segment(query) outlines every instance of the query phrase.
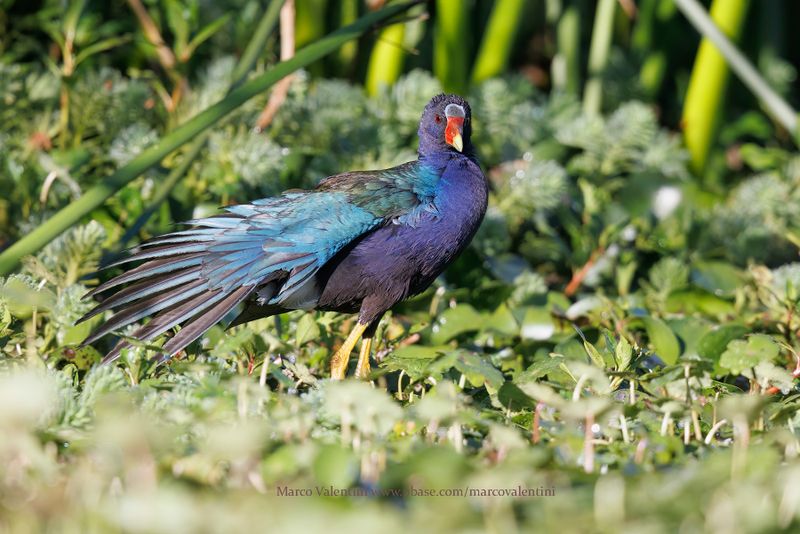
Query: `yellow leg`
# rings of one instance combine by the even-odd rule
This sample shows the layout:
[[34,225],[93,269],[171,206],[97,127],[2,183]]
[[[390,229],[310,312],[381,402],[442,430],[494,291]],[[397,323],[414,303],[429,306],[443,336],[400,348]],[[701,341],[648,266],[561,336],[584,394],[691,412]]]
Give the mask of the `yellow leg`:
[[351,353],[359,339],[369,325],[358,322],[342,345],[333,356],[331,360],[331,379],[338,380],[344,379],[350,356]]
[[368,377],[370,373],[370,360],[369,362],[372,342],[372,337],[367,338],[363,338],[360,350],[359,358],[356,370],[356,377],[359,378],[364,379]]

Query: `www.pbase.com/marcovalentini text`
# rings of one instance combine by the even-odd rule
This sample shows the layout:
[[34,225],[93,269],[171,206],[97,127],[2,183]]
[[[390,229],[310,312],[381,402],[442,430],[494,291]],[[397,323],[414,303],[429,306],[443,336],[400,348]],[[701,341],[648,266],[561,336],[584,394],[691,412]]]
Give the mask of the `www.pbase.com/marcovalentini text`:
[[555,496],[555,488],[542,486],[535,488],[524,487],[520,485],[510,488],[446,488],[432,489],[411,487],[407,490],[399,488],[370,488],[366,487],[338,488],[331,486],[319,486],[300,488],[278,485],[275,490],[278,497],[406,497],[410,496],[439,497],[443,496],[456,497],[550,497]]

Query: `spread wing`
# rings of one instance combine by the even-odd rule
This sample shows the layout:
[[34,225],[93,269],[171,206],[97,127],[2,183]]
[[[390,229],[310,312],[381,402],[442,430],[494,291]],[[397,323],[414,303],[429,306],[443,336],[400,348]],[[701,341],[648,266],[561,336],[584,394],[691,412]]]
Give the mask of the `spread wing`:
[[[154,316],[151,321],[133,332],[132,337],[147,342],[180,324],[183,328],[161,348],[166,356],[171,356],[196,339],[257,288],[271,281],[276,282],[272,302],[287,299],[327,261],[349,242],[382,222],[369,212],[349,203],[344,195],[333,192],[302,192],[230,207],[221,215],[190,221],[192,228],[164,235],[142,245],[133,255],[114,265],[144,260],[143,264],[95,288],[86,296],[93,296],[126,284],[130,285],[112,295],[81,319],[81,322],[107,310],[118,310],[112,317],[83,342],[90,343],[105,335],[149,316]],[[106,361],[113,361],[127,342],[121,341],[106,357]]]
[[[432,189],[415,177],[413,164],[382,171],[343,174],[326,179],[315,191],[287,192],[280,196],[226,208],[225,213],[188,222],[191,228],[158,237],[141,245],[132,255],[114,265],[143,261],[141,265],[106,282],[89,293],[89,297],[129,284],[111,295],[79,321],[84,321],[108,310],[115,310],[114,315],[87,338],[85,344],[150,316],[152,320],[135,330],[130,336],[146,343],[180,324],[181,330],[163,345],[162,352],[167,359],[196,339],[237,305],[257,292],[259,303],[288,307],[322,266],[344,247],[362,235],[387,222],[414,223],[422,211],[432,209]],[[113,362],[128,343],[122,339],[103,360]]]

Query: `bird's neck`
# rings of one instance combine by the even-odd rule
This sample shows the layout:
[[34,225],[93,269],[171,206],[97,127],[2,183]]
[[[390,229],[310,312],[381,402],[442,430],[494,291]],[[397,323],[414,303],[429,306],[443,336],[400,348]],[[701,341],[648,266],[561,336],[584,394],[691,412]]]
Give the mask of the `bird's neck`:
[[464,153],[460,153],[447,149],[440,149],[433,151],[423,151],[421,148],[418,154],[418,161],[427,167],[434,169],[439,173],[443,172],[444,170],[451,161],[458,158],[466,158],[477,164],[477,159],[471,146],[465,147]]

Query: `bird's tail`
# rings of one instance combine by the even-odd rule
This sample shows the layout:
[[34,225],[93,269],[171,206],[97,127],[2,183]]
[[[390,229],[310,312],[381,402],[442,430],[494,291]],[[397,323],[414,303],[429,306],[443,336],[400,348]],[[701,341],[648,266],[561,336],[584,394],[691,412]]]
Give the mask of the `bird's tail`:
[[[174,355],[200,336],[255,290],[255,284],[240,279],[235,275],[248,263],[231,261],[230,253],[226,254],[214,250],[214,232],[207,228],[194,228],[190,230],[165,235],[143,244],[129,257],[108,267],[145,259],[143,264],[102,284],[88,293],[85,298],[93,297],[125,284],[131,284],[112,294],[77,322],[82,322],[111,309],[116,313],[82,342],[88,344],[107,334],[125,327],[148,316],[154,316],[151,321],[135,330],[130,337],[146,343],[180,324],[182,329],[162,346],[162,361]],[[123,349],[131,344],[123,338],[104,358],[104,363],[116,360]],[[217,273],[230,283],[214,284],[209,282],[209,275]]]

